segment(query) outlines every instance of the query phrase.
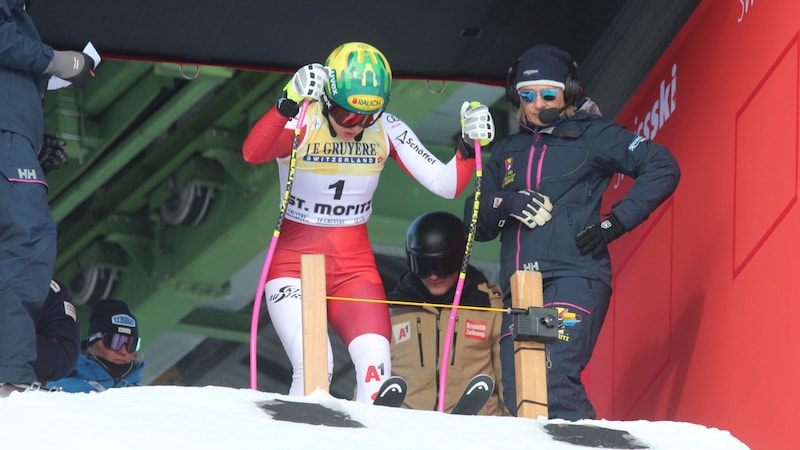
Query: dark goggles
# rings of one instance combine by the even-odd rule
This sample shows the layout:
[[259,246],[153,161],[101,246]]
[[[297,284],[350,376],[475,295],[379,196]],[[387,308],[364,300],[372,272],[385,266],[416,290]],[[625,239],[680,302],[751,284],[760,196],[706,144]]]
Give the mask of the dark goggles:
[[124,347],[128,353],[133,353],[138,351],[140,347],[141,338],[115,333],[106,333],[102,339],[104,345],[108,348],[114,351],[119,351]]
[[328,114],[336,123],[345,128],[352,128],[356,126],[361,126],[362,128],[366,128],[375,123],[379,119],[382,114],[382,111],[377,113],[369,114],[359,114],[345,109],[331,102]]
[[459,271],[463,256],[454,254],[437,257],[430,257],[409,255],[409,260],[411,271],[421,278],[427,278],[434,274],[440,277],[447,277]]

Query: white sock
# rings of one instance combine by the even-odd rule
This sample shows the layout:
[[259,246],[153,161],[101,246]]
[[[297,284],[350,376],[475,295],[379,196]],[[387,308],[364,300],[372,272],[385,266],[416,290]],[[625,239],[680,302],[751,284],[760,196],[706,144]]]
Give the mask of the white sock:
[[390,342],[380,334],[365,334],[355,338],[347,347],[356,372],[356,395],[355,400],[367,403],[371,403],[384,380],[391,376],[391,363]]

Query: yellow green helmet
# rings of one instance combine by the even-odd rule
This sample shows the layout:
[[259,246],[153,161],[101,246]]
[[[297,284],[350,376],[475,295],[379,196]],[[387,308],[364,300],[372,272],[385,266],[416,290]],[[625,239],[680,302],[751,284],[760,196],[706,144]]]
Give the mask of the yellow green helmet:
[[325,87],[325,93],[330,101],[343,108],[358,114],[372,114],[381,112],[385,110],[390,100],[392,76],[390,65],[384,55],[376,48],[371,45],[360,42],[350,42],[341,45],[332,52],[328,57],[325,64],[329,69],[330,80]]

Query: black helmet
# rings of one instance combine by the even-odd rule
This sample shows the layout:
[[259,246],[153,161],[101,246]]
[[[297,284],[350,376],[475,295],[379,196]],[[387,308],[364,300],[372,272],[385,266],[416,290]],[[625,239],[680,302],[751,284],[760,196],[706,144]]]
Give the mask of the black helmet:
[[412,272],[421,278],[425,278],[434,273],[440,276],[447,276],[459,271],[463,257],[467,237],[462,220],[448,212],[437,211],[424,214],[415,219],[409,227],[406,236],[406,253],[409,266]]

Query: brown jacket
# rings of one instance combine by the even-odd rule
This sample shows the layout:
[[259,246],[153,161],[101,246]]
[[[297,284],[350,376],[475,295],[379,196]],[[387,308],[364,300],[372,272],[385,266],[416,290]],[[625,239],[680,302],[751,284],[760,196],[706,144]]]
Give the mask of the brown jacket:
[[[424,410],[436,410],[438,396],[439,370],[451,309],[428,306],[393,305],[390,309],[392,320],[392,374],[406,378],[409,389],[403,407]],[[502,401],[499,344],[502,312],[459,309],[451,348],[444,411],[449,412],[453,408],[468,381],[474,376],[481,373],[491,375],[495,381],[495,393],[480,412],[479,415],[508,415]],[[470,266],[462,292],[460,305],[502,308],[502,295],[499,286],[489,283],[479,271]],[[390,299],[416,302],[452,304],[454,289],[439,298],[433,298],[415,275],[408,271],[389,295]]]

